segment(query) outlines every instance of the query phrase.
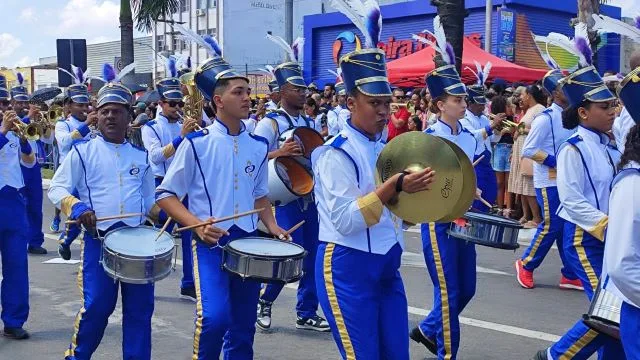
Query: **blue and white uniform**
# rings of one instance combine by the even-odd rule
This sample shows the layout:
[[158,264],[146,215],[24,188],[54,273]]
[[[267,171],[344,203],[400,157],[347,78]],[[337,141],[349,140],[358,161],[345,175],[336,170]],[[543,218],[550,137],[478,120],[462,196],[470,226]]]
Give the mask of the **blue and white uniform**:
[[71,115],[65,120],[56,122],[55,129],[55,137],[58,148],[59,156],[59,163],[61,164],[69,151],[71,150],[71,146],[75,141],[83,139],[87,140],[91,138],[91,129],[85,123]]
[[[94,211],[97,218],[128,213],[149,214],[154,204],[154,189],[153,176],[146,151],[127,142],[120,144],[111,143],[99,136],[94,139],[75,144],[54,176],[48,193],[49,199],[71,219],[76,219],[86,211]],[[94,233],[85,231],[82,247],[81,263],[78,275],[78,282],[82,298],[82,306],[76,318],[75,329],[71,344],[65,354],[66,359],[89,359],[97,348],[101,340],[109,318],[116,306],[119,288],[122,292],[123,314],[123,358],[151,359],[151,319],[154,307],[154,284],[144,285],[121,283],[108,276],[100,263],[101,253],[101,243]],[[146,218],[142,215],[118,220],[97,222],[97,236],[103,236],[110,230],[125,226],[134,227],[144,223]]]
[[[44,242],[44,235],[42,231],[43,215],[43,195],[41,165],[46,161],[46,153],[43,144],[53,144],[54,135],[50,130],[48,133],[40,137],[40,139],[35,141],[29,141],[31,148],[35,151],[36,161],[35,166],[29,167],[21,166],[25,184],[23,192],[26,201],[27,217],[28,225],[26,234],[29,247],[41,247]],[[22,119],[25,124],[30,124],[29,116]]]
[[[434,302],[433,309],[425,319],[420,323],[419,328],[424,336],[435,341],[437,345],[439,359],[456,359],[460,338],[459,315],[474,296],[476,289],[476,251],[473,243],[451,238],[447,233],[452,223],[426,223],[421,225],[421,231],[424,257],[434,288]],[[424,132],[428,134],[444,138],[454,143],[461,148],[471,161],[476,153],[477,145],[477,138],[458,121],[457,132],[441,120],[439,120]]]
[[320,223],[320,244],[315,264],[316,284],[321,305],[333,332],[334,338],[344,359],[408,359],[408,339],[406,335],[406,328],[408,321],[407,300],[399,271],[403,246],[402,220],[392,214],[381,202],[375,193],[375,164],[384,144],[368,137],[349,123],[337,136],[313,152],[312,159],[315,182],[314,192],[318,208]]
[[346,108],[339,105],[334,108],[328,111],[327,115],[327,119],[328,135],[333,136],[337,135],[346,125],[347,121],[350,116],[350,111]]
[[562,124],[562,107],[555,103],[534,119],[529,133],[523,147],[522,156],[534,160],[533,169],[533,178],[537,201],[542,211],[543,221],[538,225],[537,230],[529,246],[520,259],[525,270],[533,272],[542,262],[554,242],[558,245],[559,254],[564,265],[561,271],[564,277],[572,280],[577,278],[575,274],[567,262],[564,251],[563,240],[563,232],[565,224],[565,220],[557,215],[560,202],[556,180],[557,176],[556,163],[556,154],[560,147],[576,130],[566,130]]
[[[565,220],[564,233],[564,248],[566,261],[582,283],[588,299],[592,299],[602,272],[604,249],[604,236],[608,221],[610,185],[616,173],[616,166],[619,162],[621,155],[615,146],[611,144],[608,136],[604,134],[580,125],[577,130],[560,148],[557,159],[557,167],[558,173],[557,182],[560,204],[558,215]],[[624,359],[620,343],[587,327],[581,319],[557,342],[548,351],[548,358],[553,359],[561,359],[565,357],[586,359],[602,347],[602,359]]]
[[[493,132],[490,126],[489,119],[483,114],[477,116],[467,109],[464,118],[460,120],[461,125],[475,136],[479,147],[478,153],[474,155],[473,162],[482,156],[484,156],[482,160],[474,167],[477,178],[478,187],[482,192],[482,197],[489,203],[494,204],[497,197],[497,179],[491,163],[492,155],[492,142],[498,142],[500,139],[500,135]],[[473,208],[487,213],[490,209],[479,200],[474,200]]]
[[[267,163],[268,148],[264,139],[247,132],[243,125],[238,135],[232,135],[221,121],[215,120],[213,124],[202,131],[190,134],[178,149],[162,183],[157,187],[157,200],[172,196],[180,197],[187,195],[190,200],[189,211],[203,221],[211,217],[218,218],[254,209],[255,201],[266,196],[268,192]],[[253,341],[255,330],[256,313],[260,284],[252,280],[245,280],[221,268],[222,248],[204,243],[195,236],[191,246],[194,262],[194,276],[197,295],[193,359],[217,359],[224,347],[224,357],[232,359],[253,359]],[[230,236],[221,238],[219,244],[225,244],[233,240],[255,234],[258,220],[256,214],[219,223],[215,225],[229,232]]]
[[[303,265],[303,276],[299,283],[296,309],[298,317],[305,319],[315,317],[318,307],[318,301],[314,277],[314,260],[318,245],[318,213],[312,195],[291,202],[283,206],[276,206],[275,211],[275,217],[280,226],[287,229],[292,227],[301,221],[305,220],[305,224],[291,234],[294,242],[304,247],[307,252]],[[269,152],[279,149],[280,135],[290,129],[300,127],[309,127],[321,132],[321,125],[312,119],[301,115],[295,116],[288,114],[282,108],[274,112],[269,113],[256,127],[255,134],[266,139],[268,143]],[[264,286],[260,299],[269,303],[275,301],[285,284],[272,283]]]
[[[155,119],[146,123],[142,128],[142,137],[143,143],[149,154],[151,166],[155,180],[155,185],[158,186],[162,181],[178,147],[183,140],[181,134],[182,124],[175,122],[170,122],[161,112]],[[183,274],[181,282],[181,289],[194,288],[193,273],[193,262],[191,252],[191,232],[185,231],[180,234],[181,238],[181,245],[183,264]],[[175,224],[173,221],[167,229],[170,232]],[[188,208],[188,200],[186,197],[183,202]]]
[[20,191],[25,185],[20,167],[33,167],[35,163],[35,155],[28,142],[21,143],[18,137],[13,132],[9,132],[5,135],[0,133],[0,183],[0,216],[3,220],[0,224],[0,254],[2,258],[2,275],[0,301],[2,312],[1,318],[5,328],[21,328],[26,321],[29,313],[29,287],[26,232],[27,228],[26,205],[25,200]]
[[622,153],[624,153],[625,146],[627,135],[632,127],[636,124],[635,123],[628,110],[625,106],[619,116],[615,120],[612,128],[612,132],[614,136],[618,150]]

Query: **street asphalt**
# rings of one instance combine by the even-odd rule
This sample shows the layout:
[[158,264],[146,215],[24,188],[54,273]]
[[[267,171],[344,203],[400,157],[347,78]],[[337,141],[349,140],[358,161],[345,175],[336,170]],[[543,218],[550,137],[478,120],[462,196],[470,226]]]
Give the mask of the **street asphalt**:
[[[461,315],[461,341],[458,358],[462,360],[529,360],[538,350],[547,347],[577,321],[589,305],[584,292],[558,289],[561,265],[556,248],[550,251],[542,266],[535,273],[536,288],[532,290],[522,289],[515,280],[513,263],[524,250],[524,245],[514,252],[477,246],[477,291],[475,297]],[[58,235],[48,234],[48,226],[53,214],[53,206],[45,198],[44,211],[45,245],[50,254],[42,256],[29,255],[30,299],[30,315],[25,327],[33,336],[27,341],[13,341],[0,337],[0,359],[23,359],[36,360],[63,359],[63,354],[71,339],[75,314],[80,309],[80,295],[76,283],[78,265],[62,264],[43,264],[48,260],[58,258],[56,240]],[[295,329],[295,284],[289,284],[274,305],[272,330],[268,333],[257,331],[254,345],[255,359],[339,359],[339,354],[330,334]],[[195,304],[178,298],[181,268],[179,260],[177,271],[155,285],[156,300],[153,321],[153,359],[191,359]],[[433,290],[423,259],[419,230],[415,228],[405,232],[406,247],[401,270],[408,298],[410,323],[407,332],[427,314],[432,304]],[[119,304],[110,319],[101,344],[92,358],[98,360],[121,359],[121,308]],[[435,359],[423,346],[410,342],[411,359]],[[531,239],[532,231],[523,231],[520,235],[520,243],[525,244]],[[79,241],[72,246],[72,259],[79,259]]]

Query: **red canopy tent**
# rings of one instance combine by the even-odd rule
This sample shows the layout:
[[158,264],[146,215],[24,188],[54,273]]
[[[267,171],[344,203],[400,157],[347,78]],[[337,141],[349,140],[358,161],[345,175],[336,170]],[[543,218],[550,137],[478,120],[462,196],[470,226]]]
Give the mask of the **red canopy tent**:
[[[506,61],[486,52],[476,45],[469,39],[465,38],[464,45],[462,71],[462,80],[466,83],[472,83],[476,80],[475,76],[466,66],[476,71],[474,60],[479,62],[483,67],[489,60],[492,64],[492,68],[489,75],[488,83],[495,78],[500,78],[510,82],[520,82],[531,83],[542,79],[548,70],[526,68]],[[388,76],[391,83],[395,86],[405,87],[424,86],[426,73],[433,70],[435,67],[433,60],[434,50],[431,46],[407,56],[387,63]]]

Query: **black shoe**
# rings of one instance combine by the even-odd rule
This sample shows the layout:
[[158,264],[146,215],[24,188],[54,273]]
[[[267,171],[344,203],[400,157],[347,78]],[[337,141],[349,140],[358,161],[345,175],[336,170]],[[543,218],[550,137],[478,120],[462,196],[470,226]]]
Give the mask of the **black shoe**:
[[186,300],[197,302],[197,299],[195,287],[191,287],[187,288],[181,288],[180,294],[180,298]]
[[423,334],[418,327],[416,327],[411,330],[410,334],[410,338],[416,342],[423,344],[427,349],[430,352],[435,355],[437,355],[437,345],[434,340],[433,340],[429,338],[424,335]]
[[534,357],[533,360],[548,360],[547,353],[547,349],[543,350],[539,350]]
[[70,246],[63,243],[61,243],[58,248],[58,253],[61,257],[62,259],[66,260],[70,260],[71,258],[71,253]]
[[39,255],[45,255],[48,253],[46,249],[41,246],[34,247],[29,245],[28,248],[28,253]]
[[27,339],[31,336],[30,335],[27,331],[22,328],[13,328],[5,327],[4,329],[3,336],[4,336],[11,339],[20,340]]
[[297,317],[296,326],[297,329],[313,330],[315,331],[324,332],[331,331],[328,322],[323,318],[315,314],[313,317],[305,318]]
[[256,326],[263,330],[269,330],[271,323],[271,317],[272,303],[260,299],[258,303],[257,311],[257,315]]

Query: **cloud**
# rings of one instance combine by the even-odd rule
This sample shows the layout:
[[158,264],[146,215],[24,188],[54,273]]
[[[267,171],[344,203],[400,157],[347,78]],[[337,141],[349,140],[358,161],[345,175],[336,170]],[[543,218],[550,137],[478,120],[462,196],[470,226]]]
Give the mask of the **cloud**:
[[22,44],[21,40],[17,38],[11,34],[7,33],[0,33],[0,59],[7,58],[13,54]]
[[35,65],[39,64],[38,63],[38,62],[33,60],[32,58],[28,56],[25,56],[21,58],[14,64],[14,67],[25,67]]
[[19,20],[26,22],[33,22],[37,20],[38,19],[33,9],[29,7],[22,10],[19,16]]
[[119,1],[105,0],[106,1],[92,0],[69,0],[65,6],[63,6],[57,15],[59,21],[56,25],[55,34],[60,37],[88,38],[97,37],[106,34],[119,34]]

